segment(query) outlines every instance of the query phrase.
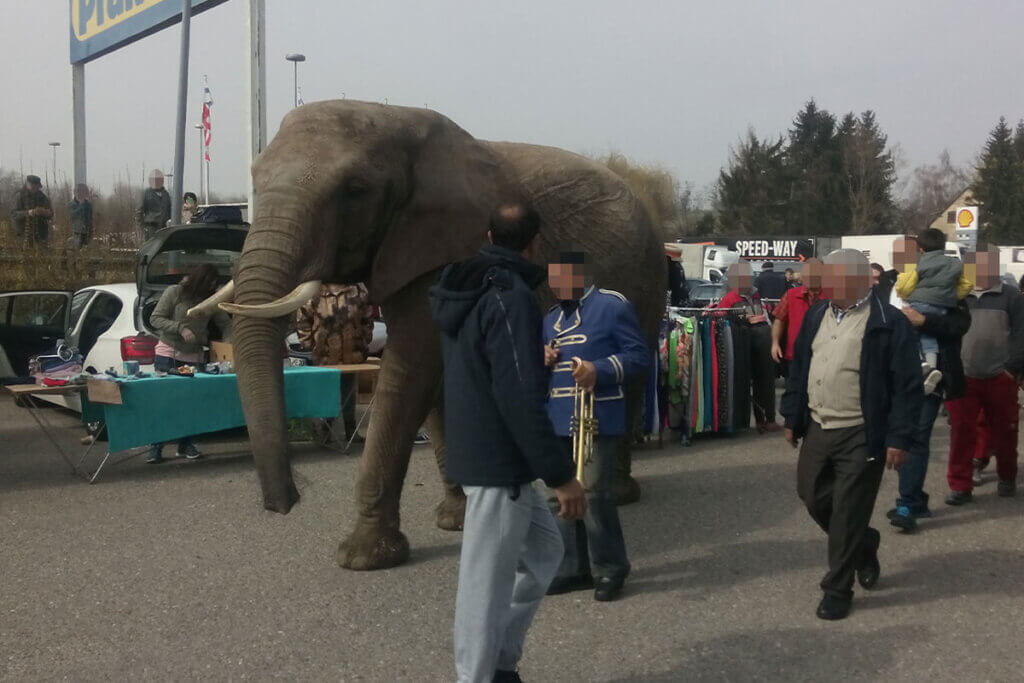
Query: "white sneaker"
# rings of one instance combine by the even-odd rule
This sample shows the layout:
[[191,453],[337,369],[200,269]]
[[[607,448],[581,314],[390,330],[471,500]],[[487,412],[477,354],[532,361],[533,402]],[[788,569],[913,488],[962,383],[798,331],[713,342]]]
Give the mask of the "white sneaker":
[[930,395],[935,393],[937,388],[943,377],[943,374],[937,370],[931,370],[924,379],[924,391],[925,395]]

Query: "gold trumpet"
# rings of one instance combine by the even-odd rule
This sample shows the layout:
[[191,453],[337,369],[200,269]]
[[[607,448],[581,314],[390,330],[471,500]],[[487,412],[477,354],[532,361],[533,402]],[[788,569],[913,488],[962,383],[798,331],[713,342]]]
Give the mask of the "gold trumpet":
[[[576,465],[576,477],[582,486],[586,486],[584,479],[584,466],[591,461],[593,455],[594,439],[597,433],[598,421],[594,414],[594,391],[585,389],[577,383],[574,388],[574,408],[570,423],[570,432],[572,436],[572,442],[573,458]],[[577,357],[572,357],[572,365],[573,371],[583,362]]]

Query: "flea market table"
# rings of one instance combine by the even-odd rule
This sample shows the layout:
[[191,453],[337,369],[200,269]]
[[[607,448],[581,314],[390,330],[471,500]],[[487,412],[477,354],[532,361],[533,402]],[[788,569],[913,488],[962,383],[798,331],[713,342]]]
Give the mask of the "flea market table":
[[[87,385],[67,385],[60,387],[25,385],[6,387],[14,396],[21,398],[46,436],[75,473],[94,483],[105,466],[117,464],[140,454],[138,447],[244,426],[245,422],[235,374],[214,374],[198,373],[194,376],[169,376],[111,380],[91,379]],[[108,439],[106,452],[93,473],[82,469],[93,444],[76,463],[59,444],[33,397],[42,394],[67,394],[82,393],[82,422],[105,426]],[[341,370],[333,368],[311,367],[289,367],[284,370],[286,415],[290,418],[330,418],[339,415]],[[137,449],[112,463],[112,454]]]

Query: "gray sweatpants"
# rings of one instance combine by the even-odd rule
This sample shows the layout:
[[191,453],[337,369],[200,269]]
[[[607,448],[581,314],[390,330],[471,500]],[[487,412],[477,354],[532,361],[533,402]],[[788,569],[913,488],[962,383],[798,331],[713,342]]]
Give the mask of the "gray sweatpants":
[[562,560],[563,541],[542,494],[529,484],[516,487],[463,487],[467,498],[454,627],[455,662],[458,682],[491,682],[496,669],[515,670],[521,655],[527,630]]

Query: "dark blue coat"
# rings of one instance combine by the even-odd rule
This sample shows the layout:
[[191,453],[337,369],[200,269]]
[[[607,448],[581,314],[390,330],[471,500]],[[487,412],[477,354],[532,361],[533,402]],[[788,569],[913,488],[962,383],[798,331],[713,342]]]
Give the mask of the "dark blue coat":
[[[868,445],[873,457],[883,457],[887,448],[909,450],[914,443],[924,395],[917,337],[910,323],[902,313],[872,293],[866,303],[870,308],[860,359],[860,395]],[[789,374],[780,407],[787,428],[793,430],[795,436],[801,438],[806,435],[811,419],[808,403],[808,377],[812,356],[812,344],[825,315],[832,315],[829,301],[823,300],[815,304],[806,315],[795,343],[794,357],[789,366]]]
[[544,280],[544,271],[512,251],[488,245],[473,259],[448,266],[430,293],[432,316],[440,330],[444,363],[444,387],[448,478],[466,486],[514,486],[540,479],[553,488],[572,480],[574,469],[571,457],[556,437],[544,408],[547,385],[541,338],[542,318],[534,290]]
[[639,327],[633,305],[620,293],[591,286],[585,293],[574,313],[566,317],[560,305],[553,307],[544,319],[544,342],[549,345],[553,340],[559,352],[559,361],[552,369],[547,408],[556,434],[569,437],[574,401],[574,381],[571,370],[571,358],[576,357],[594,364],[598,375],[595,393],[595,414],[598,420],[598,431],[601,436],[621,435],[626,432],[625,384],[630,380],[645,373],[650,361],[648,349]]

